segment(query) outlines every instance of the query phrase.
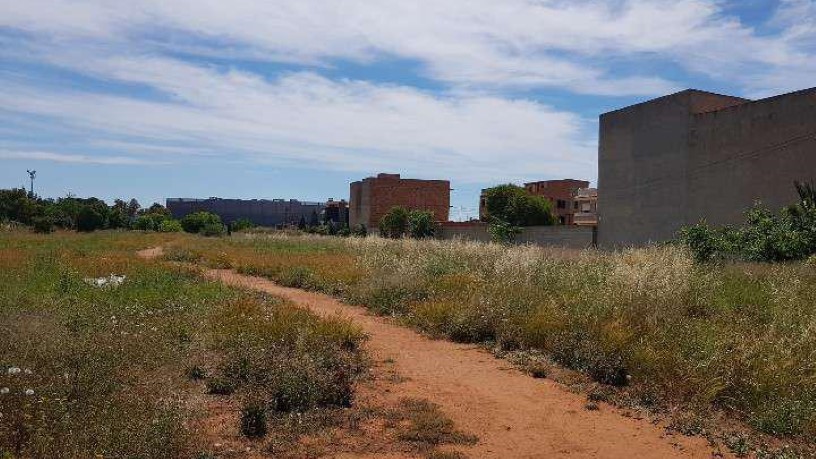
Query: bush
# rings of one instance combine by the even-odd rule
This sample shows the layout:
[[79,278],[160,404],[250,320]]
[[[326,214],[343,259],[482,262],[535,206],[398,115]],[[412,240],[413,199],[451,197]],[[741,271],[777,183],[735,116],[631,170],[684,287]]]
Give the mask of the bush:
[[695,225],[682,228],[678,235],[679,241],[688,248],[697,262],[706,262],[711,260],[717,255],[721,253],[724,247],[722,241],[722,235],[716,230],[708,226],[704,220]]
[[437,226],[432,212],[423,210],[411,210],[408,215],[408,233],[413,238],[424,238],[433,237],[436,231]]
[[678,234],[678,241],[690,249],[696,261],[704,262],[719,258],[730,257],[753,261],[770,262],[805,259],[816,252],[816,204],[813,197],[814,191],[811,186],[796,183],[800,198],[800,202],[787,207],[776,213],[758,203],[746,212],[746,224],[740,228],[713,228],[702,222],[696,225],[682,228]]
[[133,224],[132,228],[136,230],[147,231],[152,231],[156,230],[157,226],[152,216],[148,215],[141,215],[136,218]]
[[508,244],[514,242],[517,235],[521,233],[522,229],[507,222],[499,220],[495,220],[489,225],[488,230],[491,235],[492,240],[499,243]]
[[404,236],[408,230],[409,226],[409,212],[406,208],[399,206],[395,206],[390,209],[381,219],[379,223],[379,228],[380,236],[391,238],[399,238]]
[[351,232],[353,236],[360,237],[366,237],[368,232],[366,226],[363,224],[359,224],[354,227]]
[[249,438],[259,438],[265,436],[267,432],[266,417],[266,410],[262,405],[253,403],[245,406],[241,411],[241,434]]
[[53,232],[54,228],[54,222],[50,217],[46,216],[40,216],[32,218],[32,225],[34,232],[38,233],[47,234]]
[[181,232],[183,229],[181,224],[178,220],[168,219],[164,219],[158,226],[158,231],[164,233]]
[[208,225],[217,225],[221,226],[221,231],[223,234],[223,227],[222,222],[219,216],[210,212],[202,212],[204,211],[188,214],[180,220],[181,225],[184,231],[190,233],[199,233]]
[[231,225],[231,229],[234,231],[242,231],[254,228],[257,226],[253,222],[246,218],[242,218],[232,222]]
[[220,223],[208,223],[202,228],[199,233],[204,236],[211,237],[216,237],[223,236],[226,232],[224,225]]

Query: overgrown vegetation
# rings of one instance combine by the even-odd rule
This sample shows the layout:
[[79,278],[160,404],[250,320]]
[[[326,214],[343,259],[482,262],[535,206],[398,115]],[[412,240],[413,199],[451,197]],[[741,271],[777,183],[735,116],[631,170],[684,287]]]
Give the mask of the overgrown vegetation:
[[[0,223],[14,222],[30,227],[37,233],[51,233],[55,228],[88,232],[105,229],[130,229],[148,231],[174,231],[176,227],[166,208],[157,203],[143,209],[135,198],[128,201],[116,199],[111,207],[98,198],[79,198],[72,196],[56,199],[46,199],[30,195],[25,189],[0,189]],[[169,223],[162,226],[165,221]]]
[[437,224],[431,211],[414,209],[410,210],[401,206],[395,206],[390,209],[381,219],[379,223],[379,232],[382,237],[395,238],[410,237],[420,239],[433,237],[437,230]]
[[[340,319],[320,319],[275,297],[257,295],[200,279],[195,272],[135,259],[134,250],[189,237],[168,234],[100,232],[89,235],[65,234],[45,236],[9,231],[0,233],[0,451],[0,457],[84,458],[93,457],[173,458],[194,456],[208,447],[206,425],[197,423],[199,416],[208,414],[208,399],[245,408],[243,417],[236,416],[231,432],[260,437],[274,418],[319,411],[326,406],[348,406],[353,401],[353,385],[364,366],[358,348],[362,335],[355,327]],[[115,273],[126,276],[121,284],[101,287],[88,279]],[[222,395],[203,395],[207,389]]]
[[681,406],[704,417],[718,411],[744,421],[758,431],[808,445],[816,431],[816,315],[816,274],[808,264],[733,264],[717,265],[697,264],[688,250],[676,246],[656,247],[612,253],[556,251],[526,246],[519,247],[448,241],[368,238],[334,239],[302,237],[258,236],[219,241],[205,248],[181,244],[170,252],[187,251],[203,264],[228,264],[242,272],[263,275],[283,284],[333,293],[383,314],[395,315],[427,333],[463,342],[494,343],[503,350],[528,349],[541,351],[566,367],[580,370],[602,384],[622,386],[639,406]]
[[551,225],[555,222],[551,202],[543,197],[530,194],[525,188],[512,184],[505,184],[486,189],[483,194],[485,206],[485,211],[481,219],[490,224],[489,230],[494,242],[511,243],[521,231],[523,226]]
[[751,261],[772,262],[804,259],[816,253],[816,191],[812,184],[794,183],[800,200],[776,213],[760,204],[756,205],[746,213],[746,224],[740,227],[712,227],[703,222],[682,229],[678,236],[679,242],[689,248],[697,261],[705,262],[714,260],[733,259]]

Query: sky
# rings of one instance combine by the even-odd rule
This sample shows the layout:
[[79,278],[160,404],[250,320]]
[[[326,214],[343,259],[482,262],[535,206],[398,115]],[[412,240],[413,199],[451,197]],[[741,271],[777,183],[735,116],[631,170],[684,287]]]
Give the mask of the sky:
[[452,187],[452,220],[476,215],[479,189],[493,184],[567,178],[597,180],[598,114],[691,87],[754,99],[816,86],[816,0],[129,0],[0,0],[0,189],[28,184],[28,168],[38,171],[34,191],[43,196],[96,196],[107,200],[135,197],[145,205],[171,197],[295,198],[305,200],[348,199],[348,183],[383,171],[413,178],[450,179]]

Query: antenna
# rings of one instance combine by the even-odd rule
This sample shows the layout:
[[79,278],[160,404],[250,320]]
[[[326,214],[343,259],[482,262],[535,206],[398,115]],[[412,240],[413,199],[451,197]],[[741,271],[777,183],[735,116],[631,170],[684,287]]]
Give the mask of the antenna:
[[30,194],[32,198],[34,195],[33,187],[34,185],[34,181],[36,177],[36,170],[27,170],[28,173],[30,177]]

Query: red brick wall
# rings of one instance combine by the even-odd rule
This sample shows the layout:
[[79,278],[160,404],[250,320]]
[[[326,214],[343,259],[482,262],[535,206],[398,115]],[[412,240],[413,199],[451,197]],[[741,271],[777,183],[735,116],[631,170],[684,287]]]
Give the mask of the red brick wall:
[[365,224],[368,229],[376,228],[382,216],[395,206],[402,206],[409,209],[426,210],[433,212],[436,220],[445,222],[449,219],[450,199],[450,182],[443,180],[431,180],[401,179],[398,174],[379,174],[376,178],[372,177],[351,184],[350,225]]

